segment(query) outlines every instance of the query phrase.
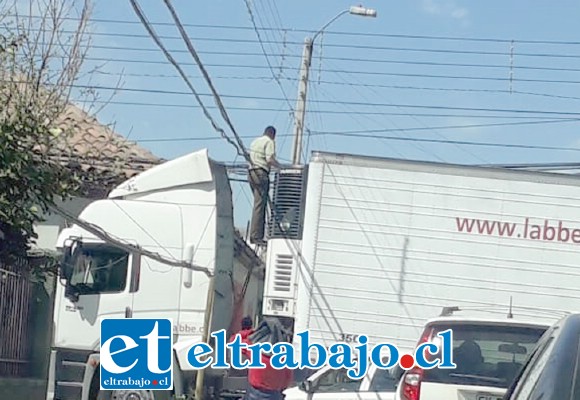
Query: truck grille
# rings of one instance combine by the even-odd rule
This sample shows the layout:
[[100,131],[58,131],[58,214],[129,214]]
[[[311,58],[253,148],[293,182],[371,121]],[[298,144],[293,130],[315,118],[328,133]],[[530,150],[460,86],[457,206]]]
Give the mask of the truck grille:
[[277,292],[291,292],[293,265],[293,259],[292,255],[286,254],[277,254],[276,257],[273,282],[273,290]]

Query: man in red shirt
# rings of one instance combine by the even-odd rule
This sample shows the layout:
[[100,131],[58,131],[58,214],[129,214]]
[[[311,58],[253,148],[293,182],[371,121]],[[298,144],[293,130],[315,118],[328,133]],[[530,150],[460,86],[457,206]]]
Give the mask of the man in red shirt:
[[[254,333],[252,317],[247,316],[242,319],[241,324],[241,329],[239,332],[233,333],[229,339],[229,343],[234,342],[238,333],[241,337],[241,342],[246,343],[248,336]],[[228,374],[233,377],[243,377],[247,376],[248,370],[238,370],[231,368]]]
[[[291,385],[293,378],[293,374],[292,370],[287,368],[281,369],[274,369],[270,363],[271,356],[261,353],[261,362],[267,367],[263,368],[248,368],[248,386],[243,400],[281,400],[284,398],[283,391]],[[249,336],[256,331],[253,330],[242,333],[240,331],[242,342],[251,346],[252,342]],[[251,362],[251,349],[244,348],[241,353]],[[235,334],[230,340],[233,341],[235,338]],[[276,343],[270,343],[273,345]]]
[[237,334],[241,334],[241,341],[245,343],[245,341],[249,335],[253,333],[254,332],[253,327],[253,322],[251,318],[252,317],[247,316],[242,319],[241,324],[241,329],[239,332],[235,333],[230,337],[229,342],[233,342],[235,339]]

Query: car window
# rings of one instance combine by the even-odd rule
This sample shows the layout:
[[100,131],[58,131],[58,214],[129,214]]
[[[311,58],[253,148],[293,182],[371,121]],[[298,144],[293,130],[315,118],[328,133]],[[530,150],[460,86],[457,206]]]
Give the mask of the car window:
[[320,376],[315,384],[315,392],[353,392],[358,391],[360,386],[362,383],[362,379],[357,380],[350,378],[347,374],[348,370],[343,368],[344,369],[330,370]]
[[520,385],[516,390],[515,396],[511,396],[513,400],[527,400],[530,396],[532,392],[536,387],[540,377],[548,360],[555,342],[554,338],[550,338],[548,342],[543,347],[540,354],[535,359],[533,363],[528,366],[528,370],[526,374],[522,376],[522,379]]
[[397,382],[388,370],[384,369],[377,369],[373,376],[370,384],[369,391],[378,392],[393,392],[396,390],[396,386]]
[[435,334],[451,328],[453,332],[453,360],[458,367],[452,370],[435,368],[424,372],[424,381],[441,383],[471,385],[492,386],[506,389],[522,367],[544,332],[543,328],[520,327],[511,325],[463,324],[448,326],[435,326]]
[[578,334],[573,325],[562,329],[557,329],[550,335],[548,343],[539,355],[531,360],[524,375],[520,380],[520,387],[516,387],[516,395],[511,397],[522,400],[531,399],[575,399],[576,385],[575,381],[578,368],[578,353],[579,347]]

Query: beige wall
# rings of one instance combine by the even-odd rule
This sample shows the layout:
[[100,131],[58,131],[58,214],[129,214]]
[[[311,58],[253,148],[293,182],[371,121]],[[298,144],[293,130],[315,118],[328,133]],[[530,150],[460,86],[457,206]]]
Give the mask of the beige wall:
[[[43,215],[45,221],[35,225],[35,230],[38,235],[35,247],[46,250],[55,250],[56,241],[60,232],[67,224],[64,218],[63,218],[57,214],[51,213]],[[56,204],[77,217],[85,207],[94,200],[92,199],[78,197],[64,203],[59,201]]]

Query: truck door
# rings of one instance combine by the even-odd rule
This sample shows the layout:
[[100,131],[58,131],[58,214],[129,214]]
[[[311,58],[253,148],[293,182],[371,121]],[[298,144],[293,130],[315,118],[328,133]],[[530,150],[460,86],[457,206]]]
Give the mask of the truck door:
[[57,290],[57,301],[55,305],[55,346],[89,350],[98,348],[100,335],[100,320],[104,318],[125,318],[130,311],[140,266],[140,256],[106,243],[100,242],[84,242],[76,245],[75,255],[70,260],[70,276],[59,284]]

